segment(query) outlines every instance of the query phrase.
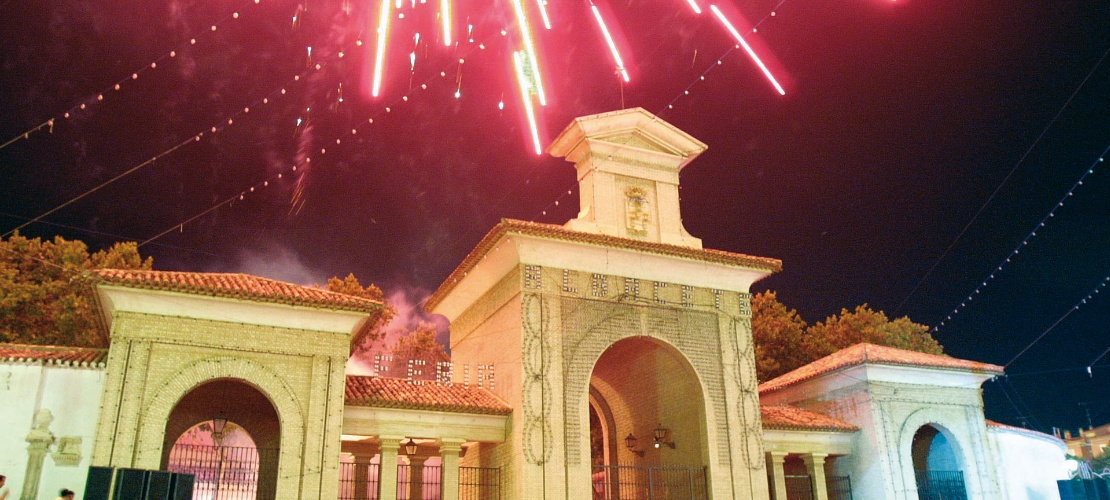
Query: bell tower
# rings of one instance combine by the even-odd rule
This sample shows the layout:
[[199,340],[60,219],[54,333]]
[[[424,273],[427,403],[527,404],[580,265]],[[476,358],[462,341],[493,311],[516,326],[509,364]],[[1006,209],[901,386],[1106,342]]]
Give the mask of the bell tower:
[[701,240],[690,235],[682,225],[678,188],[680,170],[708,148],[705,144],[641,108],[635,108],[579,118],[573,121],[554,141],[548,152],[554,156],[563,157],[575,164],[580,191],[580,214],[565,224],[565,228],[577,231],[702,249]]

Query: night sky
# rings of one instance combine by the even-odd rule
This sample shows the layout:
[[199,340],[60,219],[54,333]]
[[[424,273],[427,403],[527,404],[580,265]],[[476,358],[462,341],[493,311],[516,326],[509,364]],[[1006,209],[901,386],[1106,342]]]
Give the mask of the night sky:
[[[732,5],[759,31],[750,38],[788,90],[780,97],[707,11],[698,17],[680,0],[596,2],[619,31],[633,81],[622,86],[586,2],[549,1],[553,30],[536,30],[550,105],[540,110],[546,145],[573,117],[641,106],[710,145],[681,175],[685,228],[711,248],[783,259],[784,271],[755,285],[755,291],[770,289],[811,323],[861,303],[935,327],[960,308],[934,335],[952,356],[1005,364],[1077,305],[1081,304],[1008,368],[1009,377],[984,384],[988,419],[1045,430],[1068,428],[1110,422],[1110,356],[1085,369],[1110,343],[1110,290],[1080,302],[1110,274],[1110,166],[1097,161],[1110,142],[1110,5],[1109,1],[955,2],[940,0],[741,0]],[[33,132],[0,149],[0,233],[4,233],[137,166],[137,170],[20,230],[23,235],[83,239],[95,250],[121,240],[150,241],[141,247],[158,269],[250,273],[309,285],[349,273],[417,302],[438,284],[501,217],[561,223],[577,214],[573,166],[561,159],[533,154],[509,60],[517,39],[509,3],[499,0],[457,2],[457,35],[473,23],[473,41],[445,49],[434,27],[435,1],[407,9],[391,34],[382,97],[367,97],[378,3],[359,0],[178,0],[59,1],[6,3],[0,33],[0,142]],[[1021,244],[1062,199],[1064,203],[1025,246]],[[994,277],[966,307],[959,306],[994,271]],[[995,272],[1019,245],[1022,251]]]

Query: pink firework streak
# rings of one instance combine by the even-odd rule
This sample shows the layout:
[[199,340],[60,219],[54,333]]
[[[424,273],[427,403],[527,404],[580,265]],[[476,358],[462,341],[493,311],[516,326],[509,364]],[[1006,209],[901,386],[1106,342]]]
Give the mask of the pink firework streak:
[[[387,58],[391,57],[390,45],[400,27],[393,24],[403,20],[405,26],[414,26],[407,17],[428,19],[434,17],[434,25],[424,26],[432,33],[438,33],[445,50],[458,50],[460,42],[473,43],[473,25],[467,16],[465,33],[455,33],[460,23],[456,18],[459,5],[452,0],[378,0],[382,3],[367,5],[366,26],[374,28],[373,54],[363,59],[364,75],[362,87],[365,98],[380,99],[389,82]],[[501,19],[510,25],[503,28],[500,35],[507,37],[511,56],[508,66],[519,88],[524,119],[531,134],[532,149],[538,154],[542,154],[539,117],[548,101],[537,33],[553,29],[546,0],[503,0],[498,5],[508,4],[507,12],[499,12]],[[711,4],[709,8],[717,20],[754,63],[779,95],[785,95],[786,89],[775,76],[768,56],[761,57],[759,52],[768,52],[752,44],[755,40],[750,28],[736,10],[726,5]],[[605,8],[589,1],[587,5],[598,28],[597,34],[606,46],[616,74],[626,83],[632,82],[628,60],[629,50],[621,43],[620,30]],[[697,0],[681,0],[676,7],[684,3],[696,15],[703,13]],[[415,50],[409,54],[409,72],[415,71],[417,54]],[[406,33],[406,37],[412,35],[419,45],[419,31]],[[456,91],[456,97],[461,97],[461,91]],[[533,19],[539,19],[538,27]]]

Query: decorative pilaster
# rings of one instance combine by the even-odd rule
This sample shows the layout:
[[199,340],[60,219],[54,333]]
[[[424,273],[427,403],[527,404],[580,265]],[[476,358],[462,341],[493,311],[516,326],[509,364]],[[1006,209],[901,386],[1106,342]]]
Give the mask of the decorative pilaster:
[[442,460],[442,500],[458,500],[460,495],[460,459],[461,445],[464,441],[460,439],[442,439],[440,447],[440,452]]
[[809,453],[801,456],[813,483],[814,500],[828,500],[828,493],[824,465],[827,454]]
[[768,452],[767,454],[769,465],[769,471],[771,475],[773,490],[773,496],[774,500],[787,500],[784,465],[785,459],[788,453],[782,452]]
[[380,495],[379,500],[397,500],[397,493],[398,451],[403,437],[381,436],[380,438],[381,456],[379,474],[379,481]]

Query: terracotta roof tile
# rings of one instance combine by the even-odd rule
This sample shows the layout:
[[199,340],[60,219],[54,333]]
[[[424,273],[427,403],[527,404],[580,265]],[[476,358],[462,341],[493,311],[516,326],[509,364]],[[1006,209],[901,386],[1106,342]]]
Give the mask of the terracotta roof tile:
[[46,346],[4,343],[0,343],[0,361],[31,362],[55,365],[72,366],[92,366],[103,367],[108,353],[108,349],[57,346]]
[[785,405],[760,406],[763,428],[779,430],[813,430],[843,432],[853,432],[858,430],[857,426],[833,418],[822,414]]
[[1004,424],[990,420],[986,420],[986,425],[989,427],[1008,430],[1029,435],[1040,438],[1045,438],[1060,442],[1065,444],[1064,440],[1056,436],[1038,431]]
[[760,257],[711,249],[700,249],[670,244],[652,242],[607,235],[602,235],[571,230],[559,225],[523,221],[511,219],[502,219],[500,223],[491,229],[427,301],[424,308],[431,310],[438,304],[463,276],[473,269],[482,258],[506,235],[524,235],[590,244],[599,246],[619,248],[706,262],[747,267],[763,270],[771,273],[781,271],[783,263],[778,259]]
[[129,287],[254,301],[367,313],[381,311],[382,303],[370,299],[334,292],[319,288],[298,285],[245,274],[233,273],[210,273],[132,270],[101,269],[94,271],[103,278],[105,283]]
[[1003,374],[1003,367],[991,364],[954,358],[948,356],[928,354],[865,343],[861,343],[841,350],[759,385],[759,392],[763,393],[779,389],[828,373],[844,368],[865,364],[877,364],[903,366],[913,366],[985,373]]
[[359,376],[349,375],[346,379],[345,400],[347,405],[373,407],[440,411],[458,413],[509,415],[513,410],[505,402],[487,390],[459,385],[443,385],[430,382],[419,384],[403,379],[372,376]]

